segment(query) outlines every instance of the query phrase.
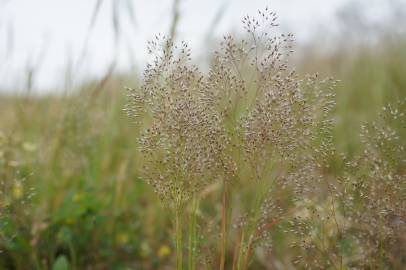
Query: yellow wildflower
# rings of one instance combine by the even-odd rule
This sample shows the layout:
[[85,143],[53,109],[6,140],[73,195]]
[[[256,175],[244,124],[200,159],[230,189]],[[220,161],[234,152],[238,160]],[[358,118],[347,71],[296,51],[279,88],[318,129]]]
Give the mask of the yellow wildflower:
[[171,254],[171,250],[169,246],[167,245],[163,245],[159,248],[158,253],[158,257],[162,259],[162,258],[166,258],[167,257]]
[[129,241],[129,236],[128,234],[124,232],[121,232],[116,235],[116,242],[117,244],[122,246],[127,244]]
[[14,199],[18,200],[22,198],[24,193],[22,184],[20,182],[16,182],[12,189],[12,195]]
[[68,218],[65,220],[66,224],[70,225],[74,225],[76,222],[74,218]]

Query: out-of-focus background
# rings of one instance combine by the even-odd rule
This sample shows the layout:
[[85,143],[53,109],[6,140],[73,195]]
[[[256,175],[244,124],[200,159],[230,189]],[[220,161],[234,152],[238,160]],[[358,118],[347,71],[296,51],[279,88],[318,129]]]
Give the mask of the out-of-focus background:
[[2,0],[0,4],[1,68],[1,91],[13,92],[26,90],[27,74],[30,74],[32,93],[45,93],[54,92],[64,87],[64,82],[71,80],[81,83],[85,80],[99,79],[114,66],[114,72],[131,73],[133,77],[145,65],[146,57],[145,43],[157,33],[170,34],[172,27],[177,37],[191,44],[195,57],[200,57],[202,61],[207,60],[207,53],[220,37],[228,32],[240,33],[242,29],[240,21],[243,16],[254,13],[257,9],[267,6],[278,13],[282,31],[294,33],[299,46],[314,46],[319,52],[353,46],[357,41],[370,45],[375,44],[378,37],[387,34],[403,34],[406,29],[405,16],[406,4],[400,0],[333,0],[326,2],[315,0],[302,1],[298,0],[276,1],[257,0],[253,1],[186,1],[163,0],[159,1],[125,0],[54,1],[50,0],[29,1],[19,0]]
[[406,2],[402,0],[251,0],[211,0],[203,1],[181,0],[0,0],[0,166],[0,177],[14,179],[7,196],[0,198],[12,214],[1,224],[0,269],[69,269],[71,264],[78,269],[170,269],[173,262],[173,244],[170,240],[170,218],[148,186],[138,179],[137,166],[137,145],[138,127],[129,120],[122,111],[125,101],[125,86],[137,87],[142,77],[142,71],[147,61],[146,44],[158,32],[188,42],[192,48],[194,62],[204,68],[222,36],[229,33],[242,34],[241,18],[267,6],[279,15],[279,32],[292,32],[296,37],[295,52],[290,63],[302,74],[318,72],[323,76],[331,76],[339,80],[335,113],[334,141],[338,149],[350,156],[359,152],[359,131],[362,123],[376,118],[383,105],[406,97]]

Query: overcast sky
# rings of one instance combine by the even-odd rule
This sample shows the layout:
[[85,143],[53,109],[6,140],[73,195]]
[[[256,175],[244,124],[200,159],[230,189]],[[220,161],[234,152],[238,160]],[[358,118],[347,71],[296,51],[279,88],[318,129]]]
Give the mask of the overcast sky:
[[[41,91],[57,87],[62,87],[67,67],[73,60],[74,77],[79,80],[84,78],[101,76],[107,70],[113,59],[117,59],[118,70],[127,70],[134,62],[140,69],[145,63],[146,41],[158,33],[167,33],[172,19],[172,0],[132,0],[133,10],[133,18],[127,11],[126,0],[104,0],[88,43],[88,54],[78,69],[90,22],[97,0],[0,0],[0,88],[23,88],[27,75],[27,70],[34,66],[37,73],[34,77],[34,88]],[[283,28],[294,33],[299,43],[303,42],[325,29],[334,31],[336,27],[336,12],[343,6],[354,0],[242,0],[182,0],[180,7],[180,18],[178,30],[179,37],[189,42],[197,55],[206,46],[209,33],[218,36],[231,31],[239,31],[241,26],[240,19],[247,14],[254,14],[257,10],[267,6],[279,14],[280,23]],[[118,18],[120,29],[120,46],[115,50],[112,1],[117,2],[121,14]],[[383,6],[376,5],[370,12],[376,18],[382,17],[385,12]],[[214,31],[210,31],[210,26],[220,9],[224,12]],[[390,0],[373,0],[382,3]],[[361,2],[371,2],[368,0],[357,0]]]

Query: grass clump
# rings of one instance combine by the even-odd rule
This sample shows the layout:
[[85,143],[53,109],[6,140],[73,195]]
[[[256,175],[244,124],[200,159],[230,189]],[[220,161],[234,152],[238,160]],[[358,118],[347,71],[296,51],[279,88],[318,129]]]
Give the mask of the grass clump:
[[[195,238],[195,225],[196,202],[207,187],[216,182],[221,184],[222,209],[220,216],[219,247],[214,249],[219,251],[218,268],[224,269],[227,261],[233,269],[248,269],[255,249],[259,245],[270,246],[269,233],[273,226],[289,215],[288,207],[291,202],[285,200],[281,203],[278,194],[282,190],[299,193],[306,192],[305,181],[310,181],[318,170],[320,159],[330,151],[331,138],[329,114],[334,105],[332,90],[336,81],[329,79],[318,82],[317,75],[302,79],[288,68],[288,57],[291,52],[292,34],[272,36],[270,30],[276,26],[276,14],[267,9],[254,18],[247,16],[242,20],[248,39],[237,40],[231,36],[226,36],[215,54],[208,73],[204,74],[191,64],[190,51],[184,42],[178,47],[169,39],[157,37],[149,43],[148,51],[155,57],[144,73],[144,83],[140,89],[130,89],[126,111],[138,120],[142,119],[142,124],[145,128],[140,140],[140,148],[145,164],[143,171],[144,177],[163,201],[174,210],[177,269],[183,269],[183,211],[186,203],[192,205],[189,233]],[[227,246],[232,227],[230,218],[239,215],[237,227],[233,234],[238,239],[232,261],[226,253]],[[195,269],[195,240],[189,246],[189,269]],[[232,198],[234,191],[240,192],[241,198]],[[240,204],[236,211],[232,212],[235,203]]]

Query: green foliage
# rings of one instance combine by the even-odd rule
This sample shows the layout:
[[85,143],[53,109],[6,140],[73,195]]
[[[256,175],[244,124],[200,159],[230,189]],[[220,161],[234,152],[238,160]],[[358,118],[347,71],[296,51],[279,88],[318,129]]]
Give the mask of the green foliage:
[[68,259],[64,256],[59,256],[52,267],[52,270],[68,270],[70,269]]

